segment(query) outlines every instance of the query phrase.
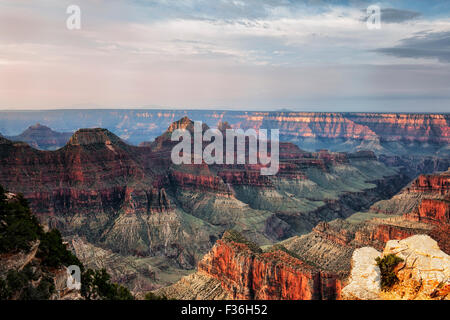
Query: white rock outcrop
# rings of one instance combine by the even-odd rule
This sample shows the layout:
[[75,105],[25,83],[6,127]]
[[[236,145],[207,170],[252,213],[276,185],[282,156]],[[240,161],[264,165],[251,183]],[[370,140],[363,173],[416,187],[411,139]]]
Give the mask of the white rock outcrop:
[[375,249],[370,247],[363,247],[354,251],[352,257],[352,269],[349,283],[342,291],[342,295],[343,299],[354,300],[374,300],[379,299],[379,295],[381,290],[381,279],[380,270],[375,261],[376,257],[381,257],[381,253]]
[[[416,235],[402,240],[392,240],[388,241],[382,254],[372,248],[367,247],[355,250],[352,257],[352,266],[351,275],[349,283],[342,291],[342,299],[361,299],[366,300],[389,299],[450,299],[450,256],[441,251],[436,241],[426,235]],[[375,260],[377,256],[386,256],[390,254],[394,254],[404,260],[396,266],[394,271],[400,281],[387,292],[381,291],[380,282],[380,271]]]

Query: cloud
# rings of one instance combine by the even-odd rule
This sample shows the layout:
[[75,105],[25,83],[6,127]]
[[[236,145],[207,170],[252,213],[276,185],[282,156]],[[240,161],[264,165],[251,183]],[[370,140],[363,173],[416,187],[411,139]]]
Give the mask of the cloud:
[[[70,31],[65,28],[66,7],[72,0],[44,0],[37,2],[22,0],[4,0],[0,5],[0,108],[19,106],[27,108],[54,107],[94,104],[104,106],[172,105],[190,107],[241,106],[253,108],[306,105],[310,106],[331,105],[342,101],[338,108],[344,109],[348,100],[356,110],[367,103],[369,97],[409,97],[413,94],[442,96],[447,91],[450,78],[450,66],[419,59],[399,59],[397,54],[379,54],[373,51],[405,44],[400,40],[418,36],[420,30],[431,30],[435,33],[450,30],[450,23],[445,19],[431,19],[427,16],[414,23],[388,23],[378,31],[368,30],[361,18],[361,9],[367,5],[364,0],[217,0],[153,0],[78,0],[82,13],[82,30]],[[397,13],[397,17],[390,16],[391,21],[404,19],[408,14]],[[413,68],[395,67],[399,63],[410,64]],[[430,44],[426,43],[417,47],[428,48]],[[421,11],[407,6],[405,9]]]
[[186,19],[223,20],[231,22],[242,19],[250,20],[267,19],[281,17],[294,17],[300,14],[316,14],[326,12],[333,7],[343,7],[350,8],[365,7],[371,4],[371,0],[213,0],[186,0],[182,1],[176,0],[134,0],[134,4],[140,8],[136,13],[140,14],[144,13],[145,19],[159,20],[174,19]]
[[392,56],[404,58],[432,58],[446,63],[450,62],[450,31],[446,31],[442,32],[423,32],[417,33],[412,37],[401,40],[399,45],[392,47],[376,49],[375,52],[377,52]]

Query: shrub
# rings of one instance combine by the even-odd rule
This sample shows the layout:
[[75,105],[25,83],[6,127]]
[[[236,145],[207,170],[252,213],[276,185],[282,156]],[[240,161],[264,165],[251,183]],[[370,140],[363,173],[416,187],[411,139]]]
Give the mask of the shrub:
[[6,201],[5,190],[0,185],[0,253],[11,252],[16,252],[22,250],[29,250],[33,241],[37,240],[42,233],[42,228],[38,222],[37,218],[31,213],[27,202],[22,195],[18,195],[15,201]]
[[[8,272],[5,279],[0,279],[0,300],[6,300],[14,297],[23,300],[46,300],[50,298],[51,294],[56,290],[52,279],[48,277],[39,278],[39,275],[34,272],[31,267],[27,266],[22,271],[10,270]],[[33,281],[38,281],[37,285],[33,286]]]
[[377,265],[380,269],[381,273],[381,286],[382,290],[386,291],[390,289],[394,284],[398,283],[399,280],[397,276],[394,271],[395,267],[401,262],[403,262],[403,259],[393,254],[386,255],[382,258],[378,257],[376,259]]
[[57,268],[63,266],[77,265],[81,267],[81,263],[78,259],[72,252],[68,250],[63,242],[62,237],[60,233],[56,228],[46,233],[43,233],[40,238],[40,242],[39,249],[37,255],[38,258],[42,259],[42,264],[49,267]]
[[22,271],[14,270],[9,270],[5,277],[0,277],[0,300],[15,298],[26,300],[32,300],[49,299],[55,289],[52,272],[48,268],[59,268],[63,266],[78,265],[82,272],[82,285],[81,294],[87,299],[122,300],[130,300],[135,299],[128,289],[120,285],[110,282],[110,276],[105,269],[94,271],[90,269],[85,272],[83,265],[75,255],[65,247],[60,231],[54,229],[46,233],[29,208],[27,200],[21,195],[17,195],[15,201],[7,201],[5,189],[0,186],[0,253],[14,253],[20,251],[29,251],[33,241],[40,240],[39,246],[36,256],[40,261],[36,268],[31,268],[29,263]]
[[88,300],[132,300],[135,298],[133,296],[127,288],[122,286],[115,283],[110,283],[110,276],[105,269],[97,270],[89,269],[82,273],[81,284],[82,282],[81,292],[82,296]]

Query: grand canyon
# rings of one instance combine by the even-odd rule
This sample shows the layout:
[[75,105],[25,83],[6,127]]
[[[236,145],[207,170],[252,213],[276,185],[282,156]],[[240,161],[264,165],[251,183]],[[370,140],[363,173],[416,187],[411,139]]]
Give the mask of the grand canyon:
[[[132,110],[56,110],[52,111],[0,111],[0,183],[10,194],[23,194],[31,210],[45,230],[59,229],[67,247],[86,267],[94,269],[105,268],[112,280],[128,288],[135,297],[142,298],[150,292],[152,296],[173,299],[268,299],[305,300],[347,299],[353,297],[346,288],[353,278],[353,255],[367,246],[382,251],[391,244],[418,235],[429,237],[444,254],[450,254],[450,116],[446,114],[338,113],[275,112]],[[172,164],[170,154],[173,145],[170,136],[175,129],[193,130],[193,121],[202,121],[207,128],[273,129],[280,130],[280,169],[275,176],[261,176],[258,165],[200,164]],[[442,289],[432,297],[450,298]],[[441,286],[449,286],[447,278]]]

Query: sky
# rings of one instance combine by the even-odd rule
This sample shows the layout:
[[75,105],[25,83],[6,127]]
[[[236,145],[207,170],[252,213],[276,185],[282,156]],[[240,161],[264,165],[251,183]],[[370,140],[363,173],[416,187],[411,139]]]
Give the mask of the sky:
[[[450,108],[450,1],[396,0],[379,2],[360,0],[334,1],[314,0],[157,0],[0,0],[0,109],[109,108],[153,108],[257,110],[411,112],[448,112]],[[67,7],[77,5],[81,11],[81,29],[67,29]],[[380,29],[368,29],[367,24],[367,9],[371,4],[381,7]]]

